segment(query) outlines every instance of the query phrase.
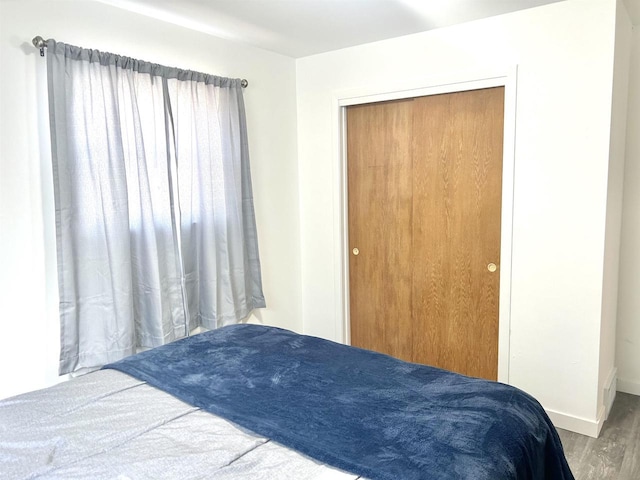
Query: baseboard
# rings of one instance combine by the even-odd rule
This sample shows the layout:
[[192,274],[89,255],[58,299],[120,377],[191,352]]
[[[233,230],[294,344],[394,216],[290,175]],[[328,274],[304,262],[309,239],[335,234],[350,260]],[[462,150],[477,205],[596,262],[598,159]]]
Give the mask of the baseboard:
[[621,392],[640,396],[640,381],[634,381],[618,378],[617,381],[617,391]]
[[597,438],[607,417],[608,417],[615,399],[616,391],[620,391],[640,395],[640,383],[635,383],[622,380],[617,377],[617,368],[613,368],[609,374],[603,386],[603,402],[598,411],[597,418],[594,420],[587,419],[551,410],[545,410],[556,427],[568,430],[573,432],[592,437]]
[[545,409],[548,415],[555,427],[571,431],[577,433],[595,438],[597,438],[599,434],[605,419],[605,408],[603,405],[599,410],[597,420],[591,420],[563,413]]
[[605,419],[607,419],[609,415],[614,402],[617,390],[617,368],[612,368],[608,377],[607,378],[603,387],[603,399],[605,410]]

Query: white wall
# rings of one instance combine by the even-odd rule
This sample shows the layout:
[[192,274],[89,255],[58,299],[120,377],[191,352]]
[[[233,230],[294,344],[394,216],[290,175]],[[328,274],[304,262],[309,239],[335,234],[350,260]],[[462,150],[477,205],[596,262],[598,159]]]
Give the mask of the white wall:
[[637,23],[633,31],[631,65],[629,88],[626,148],[622,234],[620,266],[616,355],[618,370],[618,391],[640,395],[640,28]]
[[267,309],[258,312],[253,320],[296,330],[301,330],[300,266],[299,223],[296,152],[295,62],[291,58],[216,38],[91,1],[0,1],[0,232],[0,398],[51,384],[57,380],[58,340],[57,295],[53,201],[49,145],[45,60],[31,44],[31,38],[37,35],[90,48],[96,48],[158,63],[225,76],[248,78],[250,85],[245,92],[257,223]]
[[605,224],[607,203],[615,20],[615,2],[611,0],[571,0],[551,5],[438,30],[299,59],[297,63],[298,120],[304,332],[336,340],[342,337],[336,322],[340,300],[335,288],[339,252],[335,248],[340,226],[335,204],[339,191],[334,125],[337,119],[332,108],[332,98],[337,92],[369,86],[388,90],[403,83],[422,81],[427,85],[440,74],[518,66],[515,160],[510,355],[509,382],[535,395],[559,425],[594,435],[603,421],[599,406],[599,353],[604,273]]
[[602,319],[600,335],[600,361],[598,391],[599,398],[598,407],[606,409],[607,416],[614,400],[616,391],[616,373],[615,362],[617,309],[619,286],[619,269],[623,192],[627,111],[631,49],[632,24],[623,1],[617,0],[612,100],[611,131],[609,157],[607,212],[605,231],[605,245],[602,305]]

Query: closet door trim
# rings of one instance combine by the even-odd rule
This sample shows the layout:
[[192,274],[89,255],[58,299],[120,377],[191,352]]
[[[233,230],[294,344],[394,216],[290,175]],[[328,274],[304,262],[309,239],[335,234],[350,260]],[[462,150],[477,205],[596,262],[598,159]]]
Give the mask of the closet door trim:
[[333,92],[332,105],[334,181],[335,182],[333,207],[334,229],[334,258],[336,313],[335,341],[350,344],[349,294],[348,211],[346,133],[346,107],[355,105],[495,87],[505,87],[504,110],[504,131],[502,177],[501,249],[498,350],[498,381],[509,384],[511,303],[511,286],[515,151],[517,66],[497,70],[454,73],[421,80],[408,81],[357,88]]

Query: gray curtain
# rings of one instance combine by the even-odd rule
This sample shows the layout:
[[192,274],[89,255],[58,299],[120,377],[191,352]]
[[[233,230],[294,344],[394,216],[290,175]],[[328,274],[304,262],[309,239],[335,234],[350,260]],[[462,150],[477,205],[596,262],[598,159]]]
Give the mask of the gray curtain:
[[198,326],[213,328],[243,319],[255,308],[264,307],[250,174],[244,106],[240,81],[172,68],[48,40],[47,60],[56,220],[61,332],[60,374],[100,366],[131,354],[141,347],[155,347],[183,336]]

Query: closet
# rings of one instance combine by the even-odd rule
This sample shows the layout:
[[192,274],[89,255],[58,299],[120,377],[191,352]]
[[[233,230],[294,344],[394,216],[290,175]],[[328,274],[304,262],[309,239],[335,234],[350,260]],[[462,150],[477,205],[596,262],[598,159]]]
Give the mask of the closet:
[[385,353],[408,361],[436,366],[468,375],[497,380],[501,197],[504,117],[504,86],[346,107],[347,145],[350,333],[352,345]]

